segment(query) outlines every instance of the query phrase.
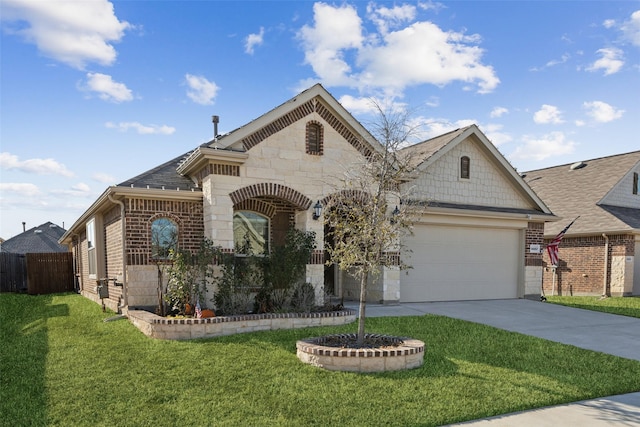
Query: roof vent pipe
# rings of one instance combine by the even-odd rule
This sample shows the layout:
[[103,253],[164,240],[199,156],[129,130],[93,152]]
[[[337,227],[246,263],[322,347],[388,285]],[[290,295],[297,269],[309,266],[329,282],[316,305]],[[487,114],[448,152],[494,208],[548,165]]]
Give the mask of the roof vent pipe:
[[218,134],[218,130],[219,116],[215,115],[212,116],[212,120],[214,127],[214,140],[217,140]]

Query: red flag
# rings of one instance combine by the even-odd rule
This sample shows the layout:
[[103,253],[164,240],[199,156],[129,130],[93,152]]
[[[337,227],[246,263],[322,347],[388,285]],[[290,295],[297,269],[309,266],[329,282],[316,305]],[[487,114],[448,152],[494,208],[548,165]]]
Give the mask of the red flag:
[[558,248],[561,241],[567,231],[571,226],[579,217],[579,215],[557,235],[547,246],[547,250],[550,260],[552,266],[557,267],[559,259],[558,256],[558,252],[559,252]]

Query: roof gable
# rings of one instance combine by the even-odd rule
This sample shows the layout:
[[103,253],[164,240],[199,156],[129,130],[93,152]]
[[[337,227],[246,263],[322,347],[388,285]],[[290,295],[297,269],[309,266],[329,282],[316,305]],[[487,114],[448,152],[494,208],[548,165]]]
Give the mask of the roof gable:
[[[416,180],[422,182],[421,196],[430,200],[430,204],[452,203],[477,207],[517,209],[551,215],[551,211],[547,206],[531,189],[510,164],[480,130],[476,125],[471,125],[401,150],[405,155],[410,156],[417,173]],[[471,163],[471,179],[460,179],[459,168],[461,156],[469,156]]]
[[[631,193],[631,186],[628,186],[633,171],[639,169],[640,151],[593,159],[571,164],[566,164],[544,169],[530,171],[522,174],[533,189],[563,221],[545,226],[545,235],[556,235],[572,218],[581,217],[568,231],[568,235],[582,235],[606,233],[623,233],[638,230],[640,221],[640,209],[619,204],[618,190],[625,193]],[[640,195],[634,196],[640,199]]]
[[209,143],[209,147],[247,151],[277,132],[313,113],[317,113],[350,144],[366,157],[373,153],[382,151],[382,147],[376,139],[320,84],[316,84],[293,98],[245,125],[220,138]]

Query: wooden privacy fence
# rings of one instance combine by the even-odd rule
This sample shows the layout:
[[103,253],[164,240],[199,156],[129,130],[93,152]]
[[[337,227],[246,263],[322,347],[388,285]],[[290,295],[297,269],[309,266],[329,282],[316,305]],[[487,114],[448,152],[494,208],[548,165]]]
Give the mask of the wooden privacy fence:
[[26,292],[33,295],[38,294],[46,294],[73,291],[75,287],[73,268],[73,256],[71,252],[64,252],[60,253],[30,253],[25,255],[5,253],[0,253],[0,292]]

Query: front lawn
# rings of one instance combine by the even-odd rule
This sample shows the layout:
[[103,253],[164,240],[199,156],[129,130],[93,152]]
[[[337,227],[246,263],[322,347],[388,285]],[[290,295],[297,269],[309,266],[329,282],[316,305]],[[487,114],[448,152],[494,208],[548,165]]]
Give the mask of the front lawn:
[[551,296],[546,298],[548,302],[572,307],[598,311],[614,314],[640,318],[640,297],[623,297],[603,298],[596,296]]
[[549,405],[640,390],[640,362],[614,357],[472,323],[439,316],[368,318],[368,331],[418,338],[427,344],[424,367],[410,371],[375,374],[328,372],[299,362],[294,351],[296,339],[338,332],[354,332],[357,325],[255,333],[189,342],[161,341],[147,338],[126,320],[102,322],[113,314],[103,313],[100,306],[78,295],[38,296],[0,294],[0,423],[15,426],[108,426],[251,425],[255,426],[344,425],[365,426],[372,425],[425,426],[446,424]]

